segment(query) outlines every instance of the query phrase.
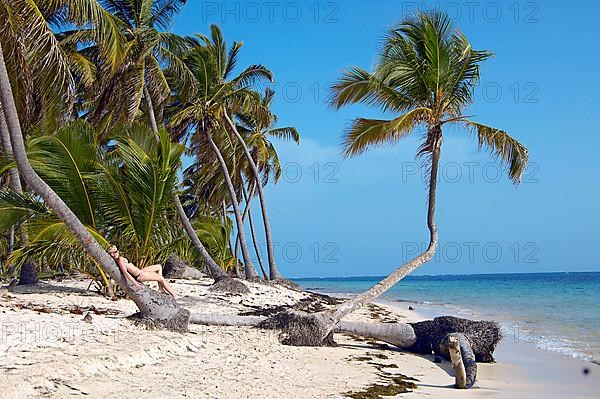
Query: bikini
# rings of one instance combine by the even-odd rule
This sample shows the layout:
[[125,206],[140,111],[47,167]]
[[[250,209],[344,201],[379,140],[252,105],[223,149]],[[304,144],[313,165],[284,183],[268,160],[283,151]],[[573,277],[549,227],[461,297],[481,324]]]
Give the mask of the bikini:
[[[140,273],[136,276],[134,276],[134,279],[139,282],[139,279],[143,273],[144,272],[140,270]],[[115,261],[116,263],[116,260]]]

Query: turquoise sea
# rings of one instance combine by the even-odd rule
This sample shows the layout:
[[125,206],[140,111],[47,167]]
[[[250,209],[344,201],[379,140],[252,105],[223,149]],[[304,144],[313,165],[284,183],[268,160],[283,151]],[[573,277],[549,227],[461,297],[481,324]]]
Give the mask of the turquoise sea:
[[[489,274],[479,275],[409,276],[388,291],[381,299],[394,302],[402,306],[412,306],[424,316],[453,315],[479,319],[492,319],[500,322],[503,327],[505,338],[523,342],[531,342],[541,349],[558,352],[566,355],[600,363],[600,272],[582,273]],[[346,278],[304,278],[295,280],[308,290],[348,296],[359,294],[379,281],[382,277],[350,277]]]

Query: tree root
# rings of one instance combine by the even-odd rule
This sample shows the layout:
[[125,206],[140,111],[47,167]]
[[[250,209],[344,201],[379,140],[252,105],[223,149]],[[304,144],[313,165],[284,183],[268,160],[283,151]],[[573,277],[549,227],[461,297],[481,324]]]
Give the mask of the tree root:
[[189,332],[190,314],[189,310],[181,308],[174,317],[166,320],[158,320],[145,315],[139,312],[127,317],[130,320],[137,326],[143,327],[149,330],[164,329],[175,332],[184,333]]
[[416,343],[408,349],[412,352],[426,354],[431,354],[433,350],[435,354],[445,356],[440,351],[440,344],[447,334],[454,333],[463,333],[469,341],[472,350],[475,356],[476,361],[481,362],[490,363],[494,362],[493,353],[497,345],[502,338],[500,326],[496,322],[490,321],[475,321],[449,316],[444,316],[429,320],[411,324],[415,331],[417,339]]
[[455,373],[455,387],[461,389],[466,389],[470,388],[474,385],[477,375],[477,365],[475,360],[475,356],[472,350],[469,341],[465,335],[461,333],[447,334],[440,344],[440,352],[451,359]]
[[260,327],[268,329],[276,329],[281,330],[281,338],[283,344],[293,346],[336,346],[333,336],[332,326],[330,327],[327,322],[327,318],[321,313],[310,313],[295,311],[286,311],[273,316],[261,323]]

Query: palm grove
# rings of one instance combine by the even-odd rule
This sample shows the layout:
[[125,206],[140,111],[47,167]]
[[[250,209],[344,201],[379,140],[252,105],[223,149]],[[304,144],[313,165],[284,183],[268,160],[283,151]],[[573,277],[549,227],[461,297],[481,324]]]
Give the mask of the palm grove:
[[[166,31],[186,0],[0,0],[0,127],[2,142],[0,209],[1,250],[5,273],[20,268],[23,279],[34,270],[76,268],[89,275],[108,293],[113,281],[135,302],[142,314],[177,328],[188,324],[189,313],[168,297],[145,287],[134,291],[105,250],[113,242],[142,266],[162,262],[172,253],[190,263],[207,269],[217,286],[247,291],[240,279],[282,281],[275,257],[264,186],[280,178],[280,161],[271,139],[300,141],[298,132],[292,127],[280,127],[271,109],[274,91],[258,89],[273,81],[273,73],[263,65],[238,66],[241,42],[228,46],[218,26],[211,26],[209,34],[183,37]],[[377,297],[409,273],[432,258],[439,242],[435,216],[437,173],[445,124],[459,124],[476,137],[480,147],[488,150],[507,166],[512,182],[518,183],[527,165],[527,150],[507,133],[471,120],[463,112],[472,102],[480,66],[492,53],[472,49],[466,37],[454,28],[446,16],[439,14],[423,14],[407,19],[388,32],[372,73],[355,66],[345,70],[333,87],[331,105],[336,108],[360,102],[397,115],[391,120],[356,119],[345,134],[342,145],[346,156],[355,156],[376,145],[395,142],[424,126],[425,133],[418,155],[424,158],[430,172],[427,223],[431,240],[426,252],[400,267],[374,288],[328,312],[308,316],[301,322],[318,326],[300,333],[313,335],[311,341],[299,336],[299,341],[320,344],[344,316]],[[266,259],[262,258],[250,205],[258,200],[266,245]],[[181,172],[183,153],[194,159],[190,167]],[[258,266],[253,263],[249,242],[253,243]]]

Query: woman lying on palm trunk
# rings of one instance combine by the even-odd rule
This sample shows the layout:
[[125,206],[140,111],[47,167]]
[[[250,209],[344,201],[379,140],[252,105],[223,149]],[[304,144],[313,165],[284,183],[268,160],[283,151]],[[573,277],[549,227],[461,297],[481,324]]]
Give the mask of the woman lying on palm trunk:
[[114,259],[122,273],[134,286],[136,289],[140,287],[140,283],[152,281],[156,281],[161,292],[170,294],[174,299],[178,298],[170,286],[164,278],[162,274],[162,265],[153,265],[140,269],[130,262],[124,257],[120,256],[118,248],[113,245],[107,251],[110,256]]

